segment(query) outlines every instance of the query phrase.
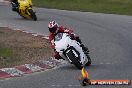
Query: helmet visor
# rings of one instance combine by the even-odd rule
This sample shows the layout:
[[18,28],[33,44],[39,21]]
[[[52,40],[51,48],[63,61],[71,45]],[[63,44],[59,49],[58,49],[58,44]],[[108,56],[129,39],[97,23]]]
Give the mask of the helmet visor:
[[55,28],[49,28],[49,30],[51,33],[55,33],[57,29]]

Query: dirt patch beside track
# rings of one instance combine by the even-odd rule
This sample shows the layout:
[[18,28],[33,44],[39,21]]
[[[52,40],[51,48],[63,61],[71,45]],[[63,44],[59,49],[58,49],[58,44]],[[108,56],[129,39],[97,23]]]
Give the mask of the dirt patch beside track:
[[48,58],[52,55],[53,51],[50,47],[50,42],[46,39],[42,37],[44,36],[34,36],[30,33],[23,32],[18,30],[14,30],[4,27],[0,27],[0,68],[6,67],[10,67],[23,64],[34,63],[40,60],[44,60]]

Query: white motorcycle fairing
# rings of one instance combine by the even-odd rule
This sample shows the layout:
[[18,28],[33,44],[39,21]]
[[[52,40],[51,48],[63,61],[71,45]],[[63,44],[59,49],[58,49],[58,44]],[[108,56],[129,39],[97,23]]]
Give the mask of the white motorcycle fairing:
[[80,55],[76,54],[78,53],[74,51],[76,50],[72,50],[74,54],[76,57],[80,57],[81,59],[80,58],[80,63],[84,66],[86,63],[86,56],[83,51],[82,48],[81,46],[80,48],[80,44],[75,40],[71,40],[69,34],[65,33],[58,33],[55,37],[55,41],[54,42],[56,51],[59,52],[59,53],[63,58],[67,60],[71,63],[72,61],[64,55],[63,54],[63,53],[65,50],[67,54],[69,51],[70,50],[66,50],[70,47],[73,47],[78,51]]

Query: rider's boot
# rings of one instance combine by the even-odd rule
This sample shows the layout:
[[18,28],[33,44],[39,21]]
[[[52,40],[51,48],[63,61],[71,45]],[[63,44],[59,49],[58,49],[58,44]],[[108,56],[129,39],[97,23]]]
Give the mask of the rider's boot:
[[19,8],[17,3],[11,2],[12,6],[12,11],[14,11],[19,12]]
[[84,51],[88,53],[89,51],[87,47],[86,47],[82,44],[80,45]]
[[84,51],[88,53],[89,52],[88,48],[83,45],[82,42],[78,36],[76,39],[76,41],[80,43],[80,45]]

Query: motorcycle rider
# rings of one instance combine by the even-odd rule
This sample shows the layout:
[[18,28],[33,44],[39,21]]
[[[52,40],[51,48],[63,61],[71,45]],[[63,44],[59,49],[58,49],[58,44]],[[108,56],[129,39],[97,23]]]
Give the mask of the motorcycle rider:
[[51,42],[51,47],[54,48],[55,53],[54,54],[55,59],[61,59],[62,58],[59,54],[55,49],[54,40],[56,34],[59,33],[68,33],[73,41],[74,40],[75,40],[80,43],[80,45],[85,52],[89,52],[88,48],[83,45],[78,35],[77,37],[73,32],[73,30],[71,30],[65,27],[61,26],[60,27],[56,21],[52,21],[50,22],[49,23],[48,27],[50,34],[49,35],[49,39]]
[[19,5],[17,0],[11,0],[12,7],[12,11],[14,11],[18,12]]

